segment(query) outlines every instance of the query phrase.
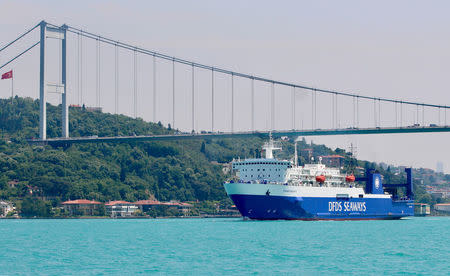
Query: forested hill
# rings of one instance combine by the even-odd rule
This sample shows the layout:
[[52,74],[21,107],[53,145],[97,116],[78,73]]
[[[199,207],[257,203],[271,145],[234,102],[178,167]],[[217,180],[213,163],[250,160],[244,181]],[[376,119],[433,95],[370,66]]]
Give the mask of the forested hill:
[[[262,140],[258,138],[242,140],[238,139],[228,140],[153,142],[141,142],[134,144],[92,144],[74,145],[66,149],[28,145],[26,139],[38,137],[39,101],[16,97],[13,101],[4,99],[0,100],[0,198],[6,199],[24,197],[31,186],[36,188],[41,195],[62,200],[84,198],[102,201],[115,200],[133,201],[155,197],[159,200],[179,200],[183,201],[200,200],[220,200],[226,198],[222,184],[226,177],[222,171],[222,166],[216,162],[228,162],[235,156],[252,156],[257,148],[261,146]],[[102,136],[160,134],[173,132],[160,124],[148,123],[140,119],[134,119],[121,115],[114,115],[97,112],[90,112],[83,108],[70,108],[70,133],[71,137],[96,135]],[[58,137],[60,132],[60,107],[47,104],[48,137]],[[18,181],[17,187],[11,188],[7,183],[14,180]]]
[[[227,177],[222,171],[222,163],[231,161],[233,157],[253,157],[260,154],[260,147],[264,141],[260,138],[242,139],[222,139],[161,142],[147,142],[114,144],[110,143],[73,145],[68,148],[57,148],[29,145],[25,140],[38,136],[39,108],[39,101],[26,98],[17,97],[12,100],[0,99],[0,199],[16,200],[28,196],[30,189],[34,190],[33,196],[37,195],[52,199],[54,205],[63,200],[83,198],[101,201],[116,200],[134,201],[154,197],[160,201],[176,200],[185,201],[222,200],[226,198],[222,183]],[[157,134],[171,133],[175,131],[164,127],[160,124],[150,123],[124,116],[88,111],[84,108],[70,108],[70,133],[71,137],[96,135],[107,136]],[[60,132],[60,120],[61,108],[47,104],[48,125],[48,137],[58,137]],[[314,155],[341,154],[348,160],[352,160],[352,156],[339,148],[334,151],[322,145],[307,145],[313,147]],[[401,180],[401,176],[396,176],[373,163],[358,161],[359,166],[377,168],[390,179]],[[277,156],[287,159],[293,155],[293,141],[284,141],[283,146],[284,150]],[[307,146],[303,140],[298,147],[303,148]],[[9,186],[11,182],[17,183],[14,188]],[[300,158],[301,164],[306,160]]]

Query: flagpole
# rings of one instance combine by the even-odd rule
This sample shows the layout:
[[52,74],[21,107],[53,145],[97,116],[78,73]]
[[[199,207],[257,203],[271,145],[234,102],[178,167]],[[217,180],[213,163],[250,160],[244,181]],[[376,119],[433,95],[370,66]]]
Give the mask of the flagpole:
[[13,78],[14,80],[14,75],[12,75],[11,80],[11,94],[12,92],[11,96],[12,94],[12,100],[14,96],[14,83]]

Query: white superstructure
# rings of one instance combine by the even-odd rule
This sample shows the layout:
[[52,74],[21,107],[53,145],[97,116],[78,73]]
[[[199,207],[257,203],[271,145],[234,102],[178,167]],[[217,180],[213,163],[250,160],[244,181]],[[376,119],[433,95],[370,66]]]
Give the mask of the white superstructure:
[[270,140],[264,144],[263,148],[265,151],[265,158],[260,158],[239,160],[233,160],[232,164],[232,168],[236,173],[238,181],[249,183],[279,184],[293,186],[318,187],[352,187],[355,183],[346,182],[346,176],[341,174],[339,168],[329,168],[321,163],[321,157],[317,163],[306,164],[298,167],[297,146],[295,146],[295,155],[293,161],[281,160],[274,159],[273,154],[273,150],[281,150],[281,146],[276,144],[271,137]]

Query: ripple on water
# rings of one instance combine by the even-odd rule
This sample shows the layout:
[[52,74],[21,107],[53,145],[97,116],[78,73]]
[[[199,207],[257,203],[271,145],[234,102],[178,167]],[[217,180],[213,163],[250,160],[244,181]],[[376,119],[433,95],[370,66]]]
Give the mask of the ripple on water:
[[176,274],[316,274],[427,274],[446,275],[450,269],[449,217],[428,218],[415,218],[397,221],[324,221],[316,222],[294,221],[245,221],[241,219],[175,219],[153,220],[0,220],[0,227],[2,252],[8,252],[0,257],[0,274],[122,274],[153,273]]

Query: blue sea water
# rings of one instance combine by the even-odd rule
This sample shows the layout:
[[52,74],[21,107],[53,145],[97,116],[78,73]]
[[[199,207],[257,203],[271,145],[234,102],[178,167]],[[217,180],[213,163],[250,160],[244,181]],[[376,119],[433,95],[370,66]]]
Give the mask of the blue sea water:
[[385,274],[448,275],[450,271],[450,217],[426,217],[405,219],[394,221],[246,221],[240,219],[138,219],[114,220],[110,219],[24,220],[0,220],[0,275],[16,274],[75,275],[91,274],[175,274],[180,275],[240,274],[294,274],[298,275],[333,274]]

